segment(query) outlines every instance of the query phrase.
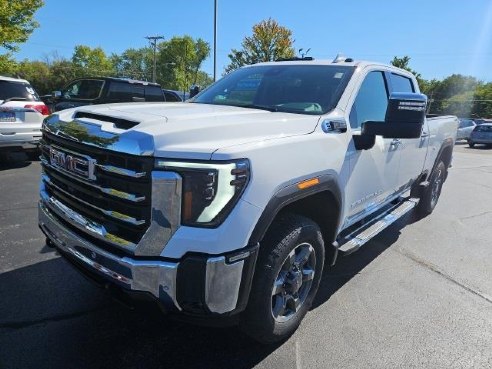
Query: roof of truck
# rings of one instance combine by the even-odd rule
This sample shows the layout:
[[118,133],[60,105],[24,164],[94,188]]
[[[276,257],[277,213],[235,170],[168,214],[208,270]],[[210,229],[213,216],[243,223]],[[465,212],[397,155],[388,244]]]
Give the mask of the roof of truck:
[[392,65],[379,62],[368,61],[362,60],[355,60],[351,58],[343,57],[338,57],[333,60],[328,60],[309,58],[302,58],[282,59],[277,61],[269,62],[264,62],[252,65],[276,65],[280,64],[287,65],[327,65],[346,66],[359,67],[363,68],[367,66],[377,66],[394,69],[402,72],[409,75],[412,75],[412,73],[403,69],[396,67]]

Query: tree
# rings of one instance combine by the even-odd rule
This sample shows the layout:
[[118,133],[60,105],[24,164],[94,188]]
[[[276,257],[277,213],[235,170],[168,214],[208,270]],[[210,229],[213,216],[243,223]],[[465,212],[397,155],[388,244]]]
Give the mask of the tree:
[[454,74],[441,81],[436,81],[433,83],[428,85],[426,93],[431,100],[431,106],[430,113],[437,114],[454,114],[467,117],[472,109],[472,101],[475,93],[482,83],[475,78],[470,76],[466,76],[458,74]]
[[95,76],[111,76],[115,74],[115,69],[111,59],[107,57],[103,49],[99,47],[93,48],[83,45],[77,45],[74,50],[74,53],[72,57],[72,62],[76,75],[80,77]]
[[472,108],[469,116],[478,118],[483,117],[488,118],[492,118],[492,83],[488,83],[477,87],[474,94],[473,99],[474,99]]
[[191,85],[201,83],[207,82],[210,80],[202,77],[204,72],[200,73],[200,68],[203,62],[210,54],[210,47],[208,43],[201,39],[194,40],[192,37],[186,35],[182,37],[174,37],[168,41],[165,41],[158,44],[157,81],[165,88],[183,91],[188,91]]
[[113,54],[110,58],[116,70],[116,75],[122,77],[126,77],[143,80],[150,80],[152,75],[153,59],[152,50],[149,48],[143,48],[135,49],[131,48],[124,51],[121,55]]
[[21,78],[28,80],[37,92],[41,95],[47,94],[51,92],[52,76],[52,72],[49,66],[45,62],[39,61],[30,61],[26,59],[19,63],[17,67],[17,71],[16,75]]
[[25,42],[31,34],[39,25],[33,18],[35,12],[44,4],[43,0],[4,0],[0,2],[0,46],[10,52],[18,50],[17,44]]
[[228,56],[230,60],[230,64],[226,67],[225,72],[227,73],[244,65],[260,62],[273,61],[282,58],[289,58],[294,57],[295,53],[293,46],[292,32],[287,28],[280,25],[273,19],[269,18],[268,20],[264,20],[252,27],[252,36],[245,37],[241,45],[241,50],[232,49]]

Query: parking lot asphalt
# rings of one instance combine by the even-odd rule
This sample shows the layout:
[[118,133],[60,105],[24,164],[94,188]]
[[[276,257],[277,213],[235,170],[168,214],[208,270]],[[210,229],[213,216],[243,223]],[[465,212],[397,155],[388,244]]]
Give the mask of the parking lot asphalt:
[[434,214],[417,221],[410,215],[394,224],[354,254],[344,258],[333,268],[325,272],[315,304],[299,329],[287,342],[276,346],[260,346],[234,328],[214,328],[198,327],[168,319],[152,307],[144,306],[131,310],[117,303],[105,292],[85,280],[51,249],[45,246],[44,237],[37,227],[37,191],[40,168],[39,162],[25,162],[21,154],[15,156],[7,163],[0,163],[0,368],[317,368],[492,368],[492,149],[479,148],[471,149],[462,144],[456,146],[453,165]]

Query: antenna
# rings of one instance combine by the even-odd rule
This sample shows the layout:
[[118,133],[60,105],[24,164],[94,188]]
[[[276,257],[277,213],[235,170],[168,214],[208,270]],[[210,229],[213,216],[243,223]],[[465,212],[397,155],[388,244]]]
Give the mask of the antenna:
[[307,54],[308,54],[311,49],[312,48],[308,48],[303,54],[303,50],[305,49],[301,48],[298,51],[298,52],[301,56],[301,59],[304,59]]
[[334,60],[333,59],[333,63],[337,63],[345,61],[346,57],[343,53],[338,53]]

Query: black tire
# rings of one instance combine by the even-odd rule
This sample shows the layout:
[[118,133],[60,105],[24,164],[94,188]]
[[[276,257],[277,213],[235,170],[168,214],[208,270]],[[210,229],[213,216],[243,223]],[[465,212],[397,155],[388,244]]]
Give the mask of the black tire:
[[[324,243],[319,226],[311,220],[302,216],[291,214],[284,214],[273,223],[264,239],[260,244],[260,252],[256,267],[252,288],[247,308],[243,316],[241,327],[244,332],[261,343],[269,344],[281,341],[289,337],[298,327],[308,311],[317,292],[323,269],[325,254]],[[288,264],[295,265],[297,260],[298,264],[289,270]],[[286,281],[282,285],[278,284],[281,280]],[[301,264],[305,254],[306,262]],[[282,288],[282,292],[274,293]],[[273,289],[276,281],[278,286]],[[278,310],[278,315],[274,317]]]
[[476,144],[470,141],[468,141],[468,144],[470,148],[474,148],[475,145]]
[[429,185],[423,193],[421,197],[418,205],[416,209],[418,215],[422,217],[426,216],[432,213],[437,203],[440,196],[443,184],[447,176],[447,169],[443,161],[441,159],[433,170],[429,178]]

